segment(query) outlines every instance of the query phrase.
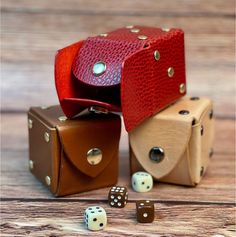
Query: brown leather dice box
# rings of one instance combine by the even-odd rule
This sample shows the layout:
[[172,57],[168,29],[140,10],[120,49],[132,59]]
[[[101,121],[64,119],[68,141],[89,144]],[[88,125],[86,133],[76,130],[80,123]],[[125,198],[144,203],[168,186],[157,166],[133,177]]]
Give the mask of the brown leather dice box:
[[179,184],[183,185],[194,186],[199,183],[208,166],[209,160],[213,153],[212,147],[214,134],[214,124],[212,102],[207,98],[190,97],[185,97],[161,112],[146,121],[129,133],[131,174],[137,171],[147,170],[156,180],[164,182]]
[[33,107],[29,110],[28,115],[29,139],[29,166],[31,171],[42,183],[46,185],[55,196],[62,196],[109,186],[116,184],[118,176],[118,152],[121,127],[121,123],[120,116],[115,114],[103,114],[89,113],[82,115],[77,119],[71,120],[67,120],[59,106],[52,106],[47,108]]

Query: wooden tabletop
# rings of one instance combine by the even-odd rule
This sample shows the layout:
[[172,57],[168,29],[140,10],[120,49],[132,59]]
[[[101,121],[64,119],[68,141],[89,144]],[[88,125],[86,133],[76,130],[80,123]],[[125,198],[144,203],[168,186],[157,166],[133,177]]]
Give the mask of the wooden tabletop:
[[[2,94],[1,113],[2,117],[1,142],[1,236],[140,236],[235,236],[235,116],[234,27],[234,0],[219,0],[209,1],[205,0],[179,1],[167,0],[163,1],[141,0],[130,1],[124,0],[90,0],[42,0],[38,1],[16,0],[2,0],[2,13],[1,32],[2,80],[1,89]],[[53,65],[56,50],[88,36],[106,32],[115,28],[131,24],[148,25],[166,27],[176,27],[183,28],[185,32],[188,90],[188,94],[194,96],[208,96],[214,101],[216,124],[216,137],[214,147],[215,152],[208,170],[201,183],[195,188],[156,183],[152,191],[138,195],[131,190],[129,182],[128,151],[127,134],[123,128],[120,146],[120,169],[119,184],[127,186],[129,190],[129,202],[126,207],[122,209],[110,208],[107,203],[108,188],[98,190],[60,198],[54,198],[31,174],[28,170],[28,145],[26,112],[30,106],[58,104],[54,86]],[[83,223],[83,213],[86,207],[93,204],[100,205],[106,209],[108,216],[108,226],[104,231],[96,232],[87,231]],[[152,224],[137,224],[135,217],[135,200],[146,198],[155,201],[156,218]]]

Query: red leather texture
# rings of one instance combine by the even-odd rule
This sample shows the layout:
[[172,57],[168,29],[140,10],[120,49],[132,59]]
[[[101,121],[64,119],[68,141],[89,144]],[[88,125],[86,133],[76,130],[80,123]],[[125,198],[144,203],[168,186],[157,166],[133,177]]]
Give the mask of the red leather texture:
[[[130,29],[124,28],[108,33],[106,37],[100,36],[90,37],[86,40],[63,49],[59,51],[56,57],[55,72],[56,85],[59,98],[62,108],[67,117],[71,118],[89,106],[96,105],[104,107],[112,111],[122,111],[124,119],[126,130],[130,131],[137,126],[144,120],[158,112],[185,94],[179,92],[179,85],[185,82],[184,33],[179,29],[171,29],[167,32],[159,28],[136,26],[133,28],[141,30],[134,34]],[[97,76],[93,75],[93,66],[97,61],[102,61],[106,63],[106,70],[104,74]],[[174,73],[173,77],[168,77],[167,71],[169,67],[174,67]],[[153,54],[156,49],[160,54],[160,59],[156,61]],[[142,40],[137,38],[141,35],[145,35],[148,39]]]

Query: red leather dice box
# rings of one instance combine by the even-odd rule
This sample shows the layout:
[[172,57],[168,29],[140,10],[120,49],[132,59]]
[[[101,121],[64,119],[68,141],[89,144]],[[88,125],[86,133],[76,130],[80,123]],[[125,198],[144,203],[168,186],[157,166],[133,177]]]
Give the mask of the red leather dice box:
[[65,114],[68,118],[72,118],[90,106],[96,106],[111,111],[123,113],[126,130],[130,131],[147,118],[155,114],[175,101],[186,93],[185,67],[184,46],[184,34],[182,30],[178,29],[164,29],[151,27],[135,26],[129,26],[111,32],[88,38],[71,45],[58,51],[55,60],[55,79],[58,96],[62,108]]

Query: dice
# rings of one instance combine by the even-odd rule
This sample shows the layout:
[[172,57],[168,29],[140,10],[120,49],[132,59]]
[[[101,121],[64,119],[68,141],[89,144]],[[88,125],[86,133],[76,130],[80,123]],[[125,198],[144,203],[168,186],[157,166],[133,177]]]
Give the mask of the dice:
[[104,229],[107,224],[107,217],[106,212],[102,207],[96,206],[91,206],[86,209],[84,215],[84,220],[86,224],[86,227],[90,230],[91,230],[95,231]]
[[127,204],[128,198],[128,194],[127,189],[128,188],[119,186],[115,186],[111,188],[108,195],[108,201],[110,206],[113,207],[122,208]]
[[147,192],[151,190],[153,186],[153,179],[151,175],[149,173],[145,172],[137,172],[132,175],[132,181],[131,179],[132,184],[132,188],[137,192]]
[[154,221],[155,214],[154,207],[154,203],[151,201],[147,200],[143,200],[141,201],[137,201],[136,204],[136,209],[137,221],[141,223],[150,223]]

